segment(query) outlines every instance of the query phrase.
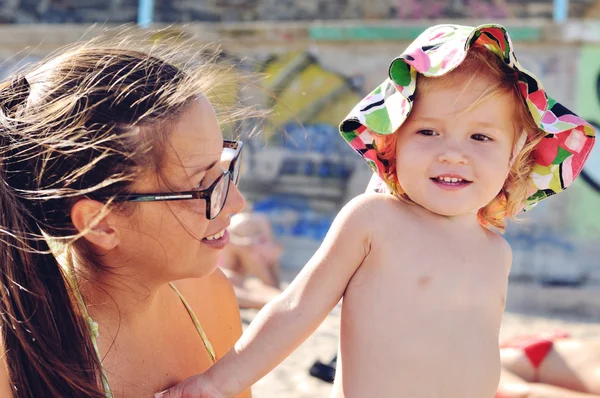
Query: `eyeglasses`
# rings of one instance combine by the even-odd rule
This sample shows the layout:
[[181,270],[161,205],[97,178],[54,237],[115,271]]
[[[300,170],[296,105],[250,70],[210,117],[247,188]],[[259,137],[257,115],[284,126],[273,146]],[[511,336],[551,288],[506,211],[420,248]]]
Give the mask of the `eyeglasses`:
[[229,190],[230,182],[237,186],[239,181],[240,163],[241,152],[243,147],[243,141],[234,141],[224,140],[223,145],[223,151],[221,157],[221,164],[229,167],[208,188],[204,189],[195,188],[194,190],[179,192],[157,193],[131,194],[119,195],[112,197],[114,201],[143,202],[166,201],[191,200],[200,199],[206,200],[206,218],[210,220],[215,219],[221,212],[226,202]]

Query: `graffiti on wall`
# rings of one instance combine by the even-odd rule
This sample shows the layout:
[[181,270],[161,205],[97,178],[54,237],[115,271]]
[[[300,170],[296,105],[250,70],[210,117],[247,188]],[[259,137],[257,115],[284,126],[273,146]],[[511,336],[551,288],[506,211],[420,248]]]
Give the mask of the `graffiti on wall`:
[[263,102],[272,110],[261,135],[250,141],[248,146],[247,165],[241,188],[253,205],[254,210],[268,213],[275,231],[280,236],[291,236],[322,240],[334,216],[346,200],[348,184],[356,165],[362,166],[361,161],[340,137],[337,128],[338,123],[361,98],[362,79],[358,77],[349,77],[323,67],[316,56],[308,51],[301,51],[270,55],[257,68],[265,77],[262,83],[265,94]]
[[[242,68],[255,70],[265,77],[260,82],[262,96],[254,96],[251,101],[260,102],[271,111],[259,134],[251,138],[245,137],[244,176],[241,183],[241,188],[256,210],[268,213],[274,224],[275,231],[281,236],[296,236],[319,240],[323,238],[333,218],[346,199],[348,184],[356,165],[364,166],[359,158],[339,136],[337,125],[361,97],[362,79],[356,76],[346,76],[323,67],[316,56],[308,51],[300,51],[269,55],[257,60],[242,60],[230,55],[222,55]],[[38,60],[42,56],[25,55],[8,57],[2,61],[0,68],[0,78],[4,79],[16,70]],[[232,97],[220,95],[219,100],[226,108],[228,103],[238,101],[235,97],[242,94],[234,87],[226,90]],[[233,134],[229,126],[225,126],[224,135]],[[152,37],[156,41],[164,40],[163,36]]]
[[[597,243],[600,238],[600,193],[597,189],[600,181],[600,151],[595,148],[580,178],[563,194],[544,202],[523,217],[527,222],[511,225],[506,236],[511,243],[514,255],[512,276],[516,278],[531,279],[544,283],[562,285],[580,285],[591,279],[600,282],[600,268],[596,260],[600,254]],[[597,126],[600,126],[600,92],[598,82],[600,71],[600,48],[557,48],[553,51],[537,48],[524,52],[520,59],[523,65],[538,75],[551,95]]]
[[[579,94],[577,108],[580,114],[585,117],[595,126],[598,131],[600,127],[600,47],[594,46],[587,46],[582,48],[579,63],[580,68],[578,72],[579,82],[578,88]],[[595,190],[600,192],[600,154],[596,150],[592,155],[582,175],[583,179]]]
[[[276,94],[269,104],[275,108],[265,135],[274,144],[271,149],[256,151],[256,156],[266,165],[248,182],[264,195],[254,203],[258,210],[270,212],[280,236],[290,235],[320,239],[327,230],[330,220],[347,198],[348,180],[356,168],[361,169],[365,167],[338,136],[336,126],[361,96],[362,80],[326,70],[315,56],[308,53],[287,53],[270,58],[261,70],[268,75],[266,84],[270,91]],[[525,222],[510,225],[506,234],[514,249],[514,263],[512,275],[514,279],[532,280],[546,284],[578,286],[592,280],[600,281],[600,268],[594,261],[600,254],[596,243],[600,236],[600,195],[589,182],[600,173],[600,165],[593,155],[582,177],[571,186],[567,192],[542,203],[530,212],[521,217]],[[535,45],[522,49],[520,59],[523,65],[538,76],[549,90],[550,94],[591,121],[600,124],[600,48],[587,55],[576,48],[559,48],[552,52],[541,46]],[[586,89],[594,88],[589,93],[576,86],[576,76]],[[586,73],[578,73],[578,60],[585,65]],[[265,185],[256,184],[261,178],[269,182]],[[595,69],[586,57],[595,59]]]
[[[154,3],[154,21],[162,23],[202,21],[209,22],[255,21],[260,20],[298,21],[331,20],[385,19],[396,18],[406,20],[469,18],[493,20],[511,18],[551,18],[553,6],[552,1],[541,1],[533,2],[506,0],[374,0],[367,2],[356,0],[204,0],[187,1],[161,0]],[[138,0],[33,0],[23,1],[14,0],[0,2],[0,23],[90,23],[99,22],[120,23],[135,22],[138,14]],[[569,7],[570,17],[578,17],[590,5],[590,1],[573,1]]]
[[[350,197],[349,186],[367,186],[359,177],[359,172],[369,173],[364,163],[338,135],[337,124],[371,87],[366,86],[365,81],[379,81],[381,76],[370,76],[381,71],[376,67],[368,68],[364,65],[348,68],[339,62],[339,69],[366,71],[364,76],[348,75],[324,66],[337,64],[326,60],[325,53],[320,57],[309,51],[273,53],[245,66],[265,75],[261,83],[265,94],[252,99],[273,108],[262,133],[247,141],[244,158],[244,174],[240,187],[255,209],[268,214],[278,235],[317,241],[322,239],[337,211]],[[600,237],[600,195],[597,190],[600,180],[600,150],[596,147],[584,174],[563,194],[544,202],[523,217],[527,222],[510,226],[506,235],[514,250],[513,277],[540,280],[551,283],[580,284],[591,278],[600,281],[600,268],[595,260],[600,257],[600,246],[596,245]],[[551,95],[595,124],[600,126],[600,46],[549,48],[532,42],[520,51],[522,64],[541,78]],[[6,59],[0,68],[0,77],[4,76],[18,64],[28,63],[36,57],[28,59]],[[341,48],[335,55],[343,58],[344,53]]]

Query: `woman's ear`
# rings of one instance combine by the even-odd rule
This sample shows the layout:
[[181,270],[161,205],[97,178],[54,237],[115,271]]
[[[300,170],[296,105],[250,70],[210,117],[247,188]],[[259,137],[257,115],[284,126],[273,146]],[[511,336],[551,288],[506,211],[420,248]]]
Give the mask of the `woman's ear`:
[[105,204],[91,199],[81,199],[72,206],[71,213],[71,217],[73,224],[79,233],[83,233],[83,238],[104,251],[109,251],[115,248],[120,242],[120,237],[118,228],[111,222],[113,218],[109,210],[106,209]]

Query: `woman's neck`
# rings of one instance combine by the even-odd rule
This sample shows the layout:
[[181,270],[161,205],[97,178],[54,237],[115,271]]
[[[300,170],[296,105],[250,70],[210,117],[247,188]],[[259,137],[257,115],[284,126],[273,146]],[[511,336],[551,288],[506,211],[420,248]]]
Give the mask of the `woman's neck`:
[[[63,266],[68,267],[74,272],[74,281],[80,293],[89,314],[94,320],[98,318],[109,319],[118,319],[121,325],[135,324],[150,315],[159,311],[164,303],[161,298],[171,290],[166,281],[159,282],[150,280],[141,273],[137,274],[131,272],[131,267],[123,268],[116,267],[109,270],[103,270],[83,263],[74,255],[59,256],[59,261]],[[113,264],[106,255],[102,260],[109,264]],[[130,273],[125,273],[126,268]]]

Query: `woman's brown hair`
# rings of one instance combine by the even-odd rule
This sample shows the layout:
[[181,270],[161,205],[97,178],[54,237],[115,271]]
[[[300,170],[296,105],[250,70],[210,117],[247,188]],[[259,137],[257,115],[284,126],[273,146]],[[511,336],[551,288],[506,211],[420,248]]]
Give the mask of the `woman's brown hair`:
[[[89,326],[76,299],[77,292],[70,271],[60,266],[52,252],[48,242],[72,243],[83,234],[74,227],[69,215],[73,204],[82,197],[97,199],[128,193],[129,186],[140,174],[159,169],[163,146],[171,124],[199,94],[218,104],[219,87],[231,87],[236,75],[231,67],[215,62],[214,53],[180,42],[179,37],[162,45],[151,44],[148,51],[131,50],[142,46],[140,38],[97,40],[65,49],[0,84],[0,320],[2,341],[14,397],[103,397],[100,363],[91,340]],[[228,118],[235,119],[246,112],[229,111]],[[102,266],[101,260],[85,257],[92,265]]]

